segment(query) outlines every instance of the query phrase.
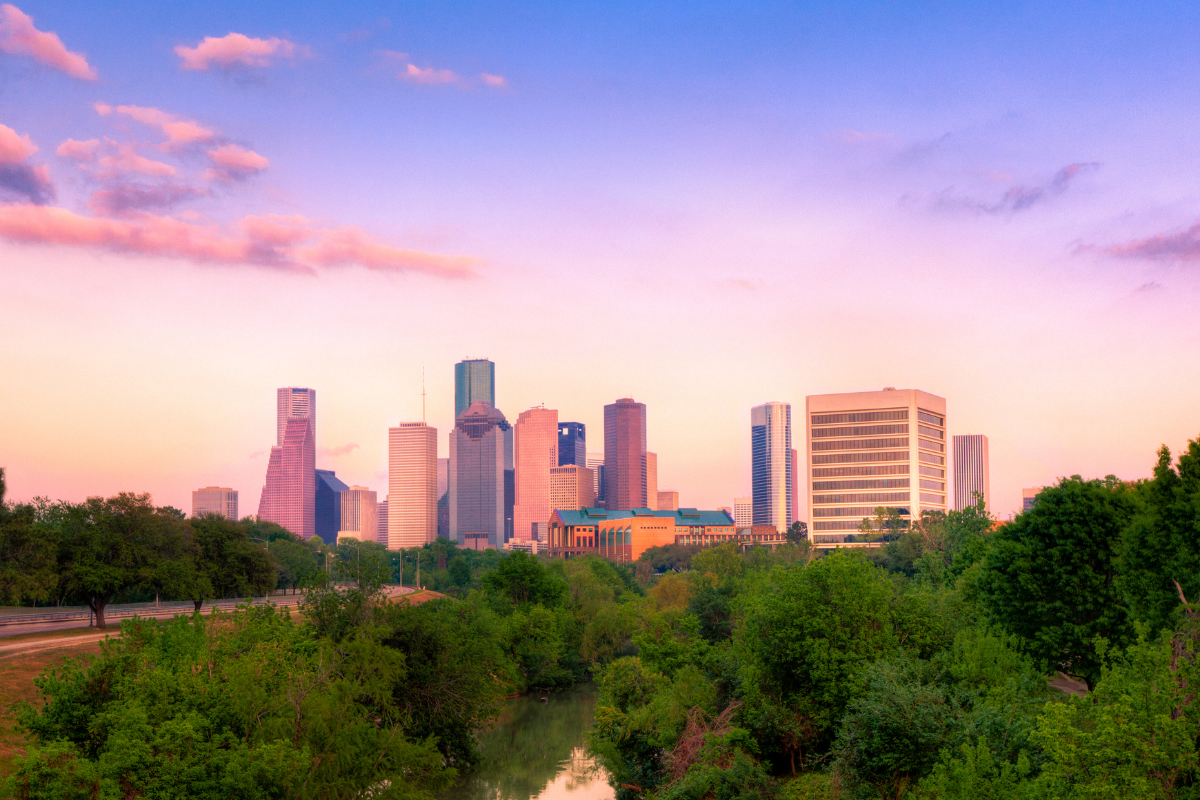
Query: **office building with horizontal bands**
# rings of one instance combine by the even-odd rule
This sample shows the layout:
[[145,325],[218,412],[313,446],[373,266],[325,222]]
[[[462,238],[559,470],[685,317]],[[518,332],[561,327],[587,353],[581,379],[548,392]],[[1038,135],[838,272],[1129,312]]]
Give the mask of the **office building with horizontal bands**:
[[260,519],[276,523],[305,540],[316,535],[315,512],[316,479],[314,442],[310,420],[306,417],[287,418],[282,445],[271,448],[266,478],[257,515]]
[[455,364],[455,419],[473,403],[479,401],[495,407],[495,364],[488,359],[467,359]]
[[586,437],[586,427],[583,423],[573,422],[560,422],[558,426],[558,466],[576,465],[582,467],[587,466]]
[[538,540],[543,537],[545,526],[552,509],[550,493],[551,470],[558,467],[558,411],[538,406],[520,413],[513,428],[514,484],[513,539],[520,541]]
[[548,548],[551,556],[564,557],[593,554],[618,562],[635,561],[647,548],[675,544],[709,545],[738,539],[733,520],[725,511],[703,511],[691,508],[672,510],[653,510],[644,508],[621,511],[611,511],[599,508],[586,508],[578,510],[556,510],[549,521]]
[[449,534],[462,546],[474,549],[502,549],[511,537],[514,481],[513,476],[513,445],[512,428],[499,410],[484,402],[475,402],[459,416],[449,438]]
[[753,515],[753,501],[751,497],[739,497],[734,499],[733,510],[732,516],[738,528],[748,528],[754,524]]
[[437,534],[437,429],[422,422],[404,422],[388,430],[388,549],[393,550],[421,546],[434,540]]
[[780,532],[785,531],[792,523],[793,490],[794,484],[792,472],[792,424],[790,403],[770,402],[751,408],[751,426],[753,525],[773,525]]
[[306,388],[286,387],[277,389],[277,446],[281,446],[283,442],[287,420],[293,418],[305,418],[309,420],[315,443],[315,390]]
[[953,451],[953,470],[954,510],[962,510],[975,505],[975,492],[983,498],[985,509],[990,511],[990,482],[988,438],[984,435],[956,435],[952,437]]
[[220,487],[207,487],[192,491],[192,516],[196,517],[205,514],[215,514],[230,520],[238,520],[238,493],[235,489]]
[[857,532],[863,520],[872,520],[878,507],[897,509],[904,521],[915,519],[922,510],[947,511],[946,399],[918,390],[887,389],[881,391],[809,396],[806,400],[806,467],[808,486],[809,539],[817,546],[823,543],[870,544],[857,540]]
[[607,508],[611,510],[629,510],[648,507],[647,488],[646,406],[629,398],[623,398],[604,406],[604,431],[605,461],[603,494]]
[[568,465],[550,469],[550,510],[575,510],[595,506],[594,475],[591,469],[575,465]]
[[350,486],[340,495],[342,528],[338,533],[338,542],[348,539],[363,541],[375,541],[378,534],[378,506],[377,493],[363,486]]
[[327,544],[335,544],[342,526],[341,517],[341,493],[348,489],[347,485],[337,478],[334,471],[317,469],[315,478],[316,492],[314,504],[315,524],[316,535]]
[[386,499],[377,503],[377,532],[375,541],[386,547],[388,543],[388,502]]

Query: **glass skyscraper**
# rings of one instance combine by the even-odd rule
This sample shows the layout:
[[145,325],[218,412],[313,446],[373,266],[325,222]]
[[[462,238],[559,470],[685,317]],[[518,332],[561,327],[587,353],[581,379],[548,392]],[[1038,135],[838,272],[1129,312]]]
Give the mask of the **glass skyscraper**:
[[603,478],[603,492],[607,509],[624,511],[640,508],[648,508],[647,495],[647,458],[646,405],[629,398],[623,398],[604,407],[605,460]]
[[558,426],[558,466],[574,465],[582,467],[587,467],[586,440],[586,428],[583,423],[571,422],[561,422]]
[[338,534],[342,527],[341,513],[342,495],[349,487],[337,477],[334,471],[317,469],[315,479],[316,491],[314,500],[316,535],[328,544],[336,544]]
[[473,403],[479,401],[495,407],[495,364],[488,359],[469,359],[456,363],[455,368],[455,420]]
[[752,481],[753,525],[772,525],[780,532],[786,531],[793,521],[794,488],[792,454],[791,408],[789,403],[771,402],[751,408]]
[[513,429],[499,410],[484,402],[476,401],[457,417],[455,428],[450,432],[449,451],[449,533],[460,545],[473,549],[502,548],[512,534],[513,482]]

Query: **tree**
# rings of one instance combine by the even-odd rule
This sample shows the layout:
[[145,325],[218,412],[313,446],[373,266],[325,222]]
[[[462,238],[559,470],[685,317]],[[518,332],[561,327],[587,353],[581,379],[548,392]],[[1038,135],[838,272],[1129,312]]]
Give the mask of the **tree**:
[[874,509],[874,519],[868,518],[863,518],[858,529],[866,541],[890,541],[902,535],[908,528],[908,522],[902,518],[900,508],[879,506]]
[[324,573],[323,552],[323,544],[304,542],[289,534],[271,540],[270,554],[278,563],[278,588],[284,589],[291,588],[293,593],[300,587],[307,587],[319,581]]
[[521,551],[514,551],[501,559],[497,567],[485,576],[483,582],[485,591],[515,607],[525,604],[541,604],[549,607],[559,604],[567,592],[566,583],[560,575],[553,573],[540,563],[536,557]]
[[1094,640],[1099,636],[1116,646],[1124,646],[1132,640],[1132,628],[1117,585],[1118,561],[1122,532],[1136,508],[1132,490],[1114,477],[1085,481],[1075,475],[1041,491],[1034,506],[997,531],[984,560],[979,585],[981,600],[991,620],[1023,638],[1032,655],[1094,686],[1100,670],[1100,660]]
[[267,548],[251,541],[247,525],[213,514],[205,514],[189,522],[196,551],[195,578],[191,597],[198,612],[205,599],[265,595],[276,587],[277,573]]
[[37,508],[28,504],[10,506],[3,502],[3,474],[0,470],[0,603],[15,604],[26,597],[36,600],[49,599],[58,582],[56,557],[58,545],[54,530],[38,521]]
[[788,543],[795,545],[801,545],[808,542],[808,527],[806,522],[800,521],[795,521],[787,530],[785,536]]
[[1150,625],[1153,631],[1172,628],[1179,605],[1178,590],[1193,602],[1200,597],[1200,439],[1189,441],[1187,450],[1179,458],[1177,468],[1172,468],[1170,451],[1164,446],[1159,450],[1153,478],[1140,486],[1138,493],[1143,502],[1124,534],[1120,586],[1135,618]]
[[103,630],[106,626],[104,610],[117,594],[137,589],[157,591],[166,594],[185,594],[187,587],[182,584],[187,570],[178,568],[188,557],[185,521],[170,513],[154,507],[148,494],[121,493],[111,499],[91,498],[80,504],[60,503],[48,509],[48,517],[60,534],[59,561],[60,580],[65,594],[81,598],[95,614],[95,625]]

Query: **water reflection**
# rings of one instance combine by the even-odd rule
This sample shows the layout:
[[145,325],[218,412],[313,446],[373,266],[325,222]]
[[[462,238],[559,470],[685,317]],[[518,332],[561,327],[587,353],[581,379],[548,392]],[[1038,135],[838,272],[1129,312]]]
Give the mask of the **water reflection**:
[[446,800],[610,800],[615,795],[607,780],[607,773],[585,751],[585,736],[592,723],[596,696],[594,685],[588,685],[566,692],[548,694],[545,704],[537,696],[510,699],[495,728],[480,735],[480,746],[485,760],[478,768],[462,776],[458,784],[442,796]]

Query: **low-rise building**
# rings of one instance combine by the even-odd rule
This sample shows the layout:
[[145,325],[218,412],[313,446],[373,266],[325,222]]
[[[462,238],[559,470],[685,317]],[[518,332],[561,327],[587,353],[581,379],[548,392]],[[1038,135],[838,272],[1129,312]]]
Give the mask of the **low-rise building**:
[[552,513],[548,531],[548,550],[552,556],[566,557],[591,553],[620,562],[634,561],[649,548],[674,544],[708,545],[739,540],[733,519],[724,510],[706,511],[690,508],[671,510],[654,510],[642,508],[625,511],[611,511],[599,508],[585,508],[577,511],[557,510]]

